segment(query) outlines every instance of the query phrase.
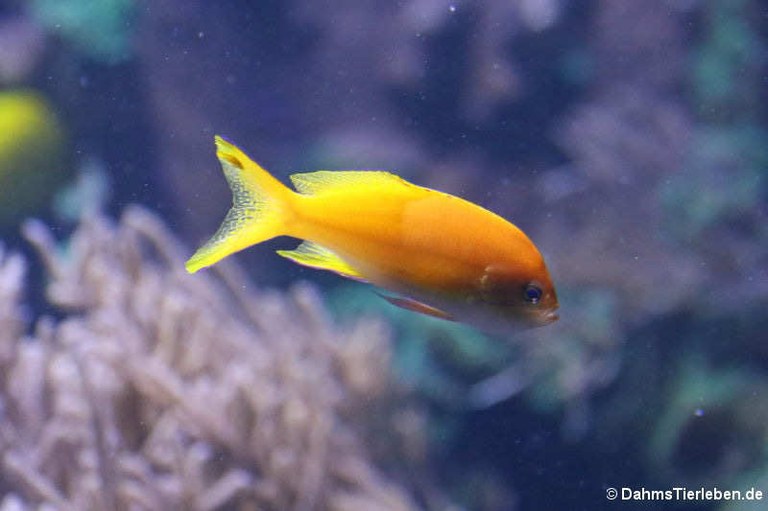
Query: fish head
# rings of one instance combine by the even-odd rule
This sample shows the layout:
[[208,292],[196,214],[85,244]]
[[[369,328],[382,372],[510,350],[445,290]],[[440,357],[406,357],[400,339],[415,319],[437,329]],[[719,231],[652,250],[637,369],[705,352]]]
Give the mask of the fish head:
[[554,285],[543,261],[530,268],[513,265],[496,264],[487,266],[479,280],[478,293],[474,298],[479,305],[491,311],[505,323],[521,324],[527,327],[543,326],[556,321],[559,317],[557,311],[559,305]]

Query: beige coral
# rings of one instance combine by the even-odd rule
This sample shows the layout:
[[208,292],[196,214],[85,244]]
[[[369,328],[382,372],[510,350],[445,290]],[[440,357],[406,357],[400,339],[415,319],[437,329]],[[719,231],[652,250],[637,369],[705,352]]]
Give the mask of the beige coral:
[[32,339],[21,340],[20,294],[25,264],[19,256],[0,255],[0,394],[3,416],[0,425],[0,480],[4,496],[0,510],[33,509],[87,510],[259,509],[276,510],[405,510],[417,508],[407,493],[374,466],[361,443],[356,420],[387,393],[388,333],[382,324],[369,318],[342,329],[328,319],[312,286],[298,285],[288,295],[253,290],[235,266],[225,266],[220,279],[208,274],[189,276],[183,271],[183,258],[161,222],[144,210],[130,208],[116,227],[100,217],[85,221],[61,255],[46,227],[30,222],[24,232],[42,254],[51,280],[47,287],[49,301],[68,314],[61,321],[40,320]]

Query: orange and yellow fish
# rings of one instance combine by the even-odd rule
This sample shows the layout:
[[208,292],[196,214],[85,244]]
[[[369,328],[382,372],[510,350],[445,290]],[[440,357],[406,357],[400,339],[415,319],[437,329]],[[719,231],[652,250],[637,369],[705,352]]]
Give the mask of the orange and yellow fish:
[[540,326],[556,320],[558,304],[555,290],[542,256],[528,237],[518,228],[499,216],[461,198],[412,184],[390,173],[382,171],[321,171],[290,175],[297,192],[282,184],[234,145],[216,136],[217,155],[233,195],[233,204],[217,233],[186,262],[186,271],[193,273],[245,248],[278,236],[289,236],[305,240],[297,249],[277,251],[280,255],[302,265],[336,272],[342,276],[371,283],[395,295],[384,297],[396,305],[428,315],[470,323],[484,329],[499,330],[511,325]]

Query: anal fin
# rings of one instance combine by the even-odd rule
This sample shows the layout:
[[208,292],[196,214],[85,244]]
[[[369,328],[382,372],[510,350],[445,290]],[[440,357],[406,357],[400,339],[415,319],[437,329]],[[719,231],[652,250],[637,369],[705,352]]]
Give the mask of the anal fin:
[[278,254],[301,265],[314,268],[332,271],[342,276],[364,282],[366,282],[365,278],[345,261],[332,251],[318,244],[309,241],[305,241],[294,250],[277,250]]

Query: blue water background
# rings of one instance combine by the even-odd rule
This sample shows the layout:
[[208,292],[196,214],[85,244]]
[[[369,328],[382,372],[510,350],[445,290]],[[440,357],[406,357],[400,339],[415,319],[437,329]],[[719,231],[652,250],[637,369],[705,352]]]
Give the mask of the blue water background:
[[[607,509],[719,510],[763,509],[714,501],[641,503],[606,500],[607,488],[666,489],[678,486],[768,491],[768,224],[768,12],[760,0],[670,1],[450,0],[112,1],[95,10],[87,1],[67,0],[65,17],[52,2],[0,0],[0,41],[21,40],[10,33],[11,24],[33,42],[0,52],[0,63],[21,61],[25,69],[0,80],[0,92],[29,89],[46,98],[66,134],[66,155],[57,160],[66,184],[51,178],[51,197],[39,205],[15,204],[10,207],[43,219],[64,236],[76,225],[54,196],[90,167],[107,185],[91,194],[107,214],[117,217],[128,204],[139,203],[161,215],[189,253],[215,231],[231,200],[214,155],[213,136],[219,133],[236,143],[284,182],[291,173],[321,169],[386,169],[418,184],[459,195],[506,217],[527,232],[544,254],[561,297],[561,320],[554,325],[502,339],[484,337],[469,329],[447,330],[394,310],[369,290],[330,274],[300,268],[274,255],[274,249],[294,248],[296,240],[280,238],[238,255],[256,285],[282,289],[301,279],[316,283],[339,322],[363,313],[379,315],[391,323],[398,347],[393,369],[430,411],[430,477],[463,507],[482,510]],[[61,314],[45,305],[42,273],[33,271],[28,294],[35,313]],[[518,388],[505,379],[495,386],[487,379],[511,366],[524,368],[528,380]],[[28,254],[15,220],[0,230],[6,243]],[[0,190],[3,202],[13,204],[7,190]]]

